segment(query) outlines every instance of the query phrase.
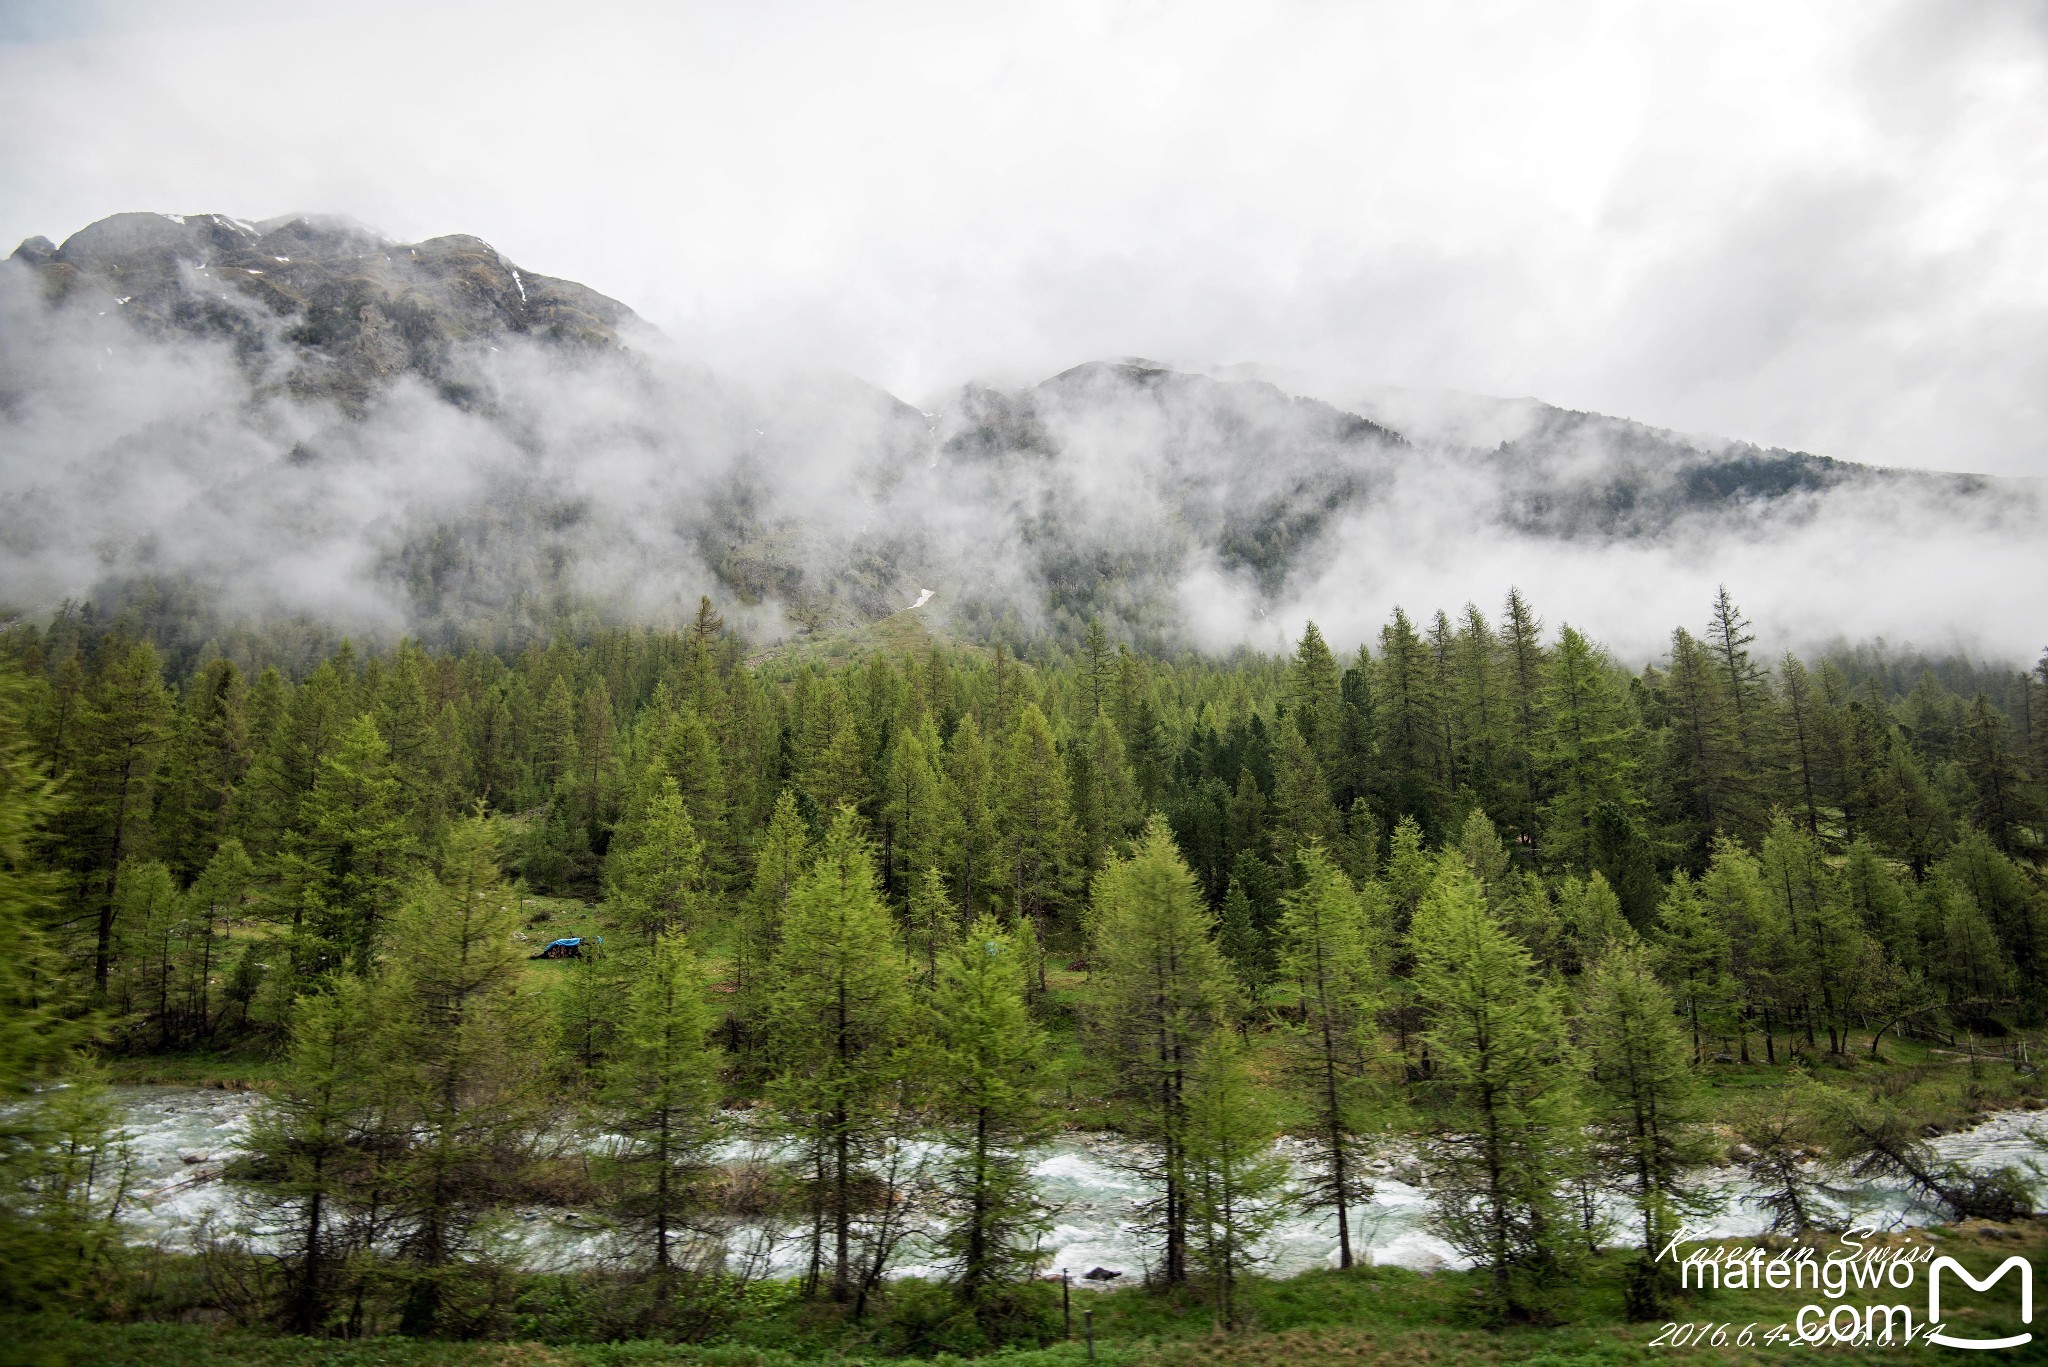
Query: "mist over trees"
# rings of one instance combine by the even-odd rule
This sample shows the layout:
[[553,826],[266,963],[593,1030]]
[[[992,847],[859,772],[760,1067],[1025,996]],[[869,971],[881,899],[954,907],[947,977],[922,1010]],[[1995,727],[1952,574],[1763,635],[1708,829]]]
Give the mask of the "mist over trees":
[[[273,1239],[248,1313],[303,1332],[498,1333],[514,1272],[490,1235],[497,1213],[552,1189],[605,1212],[620,1252],[608,1311],[620,1332],[702,1338],[737,1313],[763,1262],[737,1230],[743,1212],[778,1211],[803,1232],[801,1292],[856,1320],[870,1313],[928,1209],[958,1331],[991,1343],[1038,1335],[1026,1287],[1047,1217],[1028,1172],[1069,1106],[1097,1106],[1127,1137],[1156,1284],[1197,1288],[1223,1329],[1282,1202],[1329,1211],[1349,1263],[1385,1144],[1416,1144],[1442,1236],[1487,1273],[1486,1317],[1536,1320],[1603,1231],[1591,1212],[1611,1196],[1645,1247],[1695,1206],[1685,1175],[1705,1151],[1699,1079],[1740,1060],[1851,1068],[1902,1037],[1939,1041],[2040,1023],[2048,1006],[2048,659],[2024,675],[1946,666],[1902,680],[1888,656],[1761,659],[1743,609],[1724,591],[1657,665],[1634,671],[1527,600],[1387,621],[1374,644],[1339,658],[1313,626],[1286,656],[1168,657],[1116,644],[1102,626],[1019,653],[932,638],[836,659],[796,649],[755,655],[706,600],[688,630],[606,629],[509,652],[342,648],[307,662],[288,638],[250,639],[168,671],[145,626],[75,612],[1,633],[0,912],[18,949],[1,971],[4,1083],[31,1104],[9,1142],[0,1236],[33,1277],[11,1296],[92,1297],[121,1261],[113,1192],[75,1163],[107,1134],[83,1056],[244,1049],[279,1061],[245,1181]],[[1892,1110],[1833,1100],[1742,1122],[1787,1229],[1825,1218],[1792,1152],[1818,1142],[1960,1214],[2020,1209],[2019,1178],[1945,1170]],[[603,946],[542,976],[525,962],[550,936],[529,898],[596,901]],[[773,1182],[748,1188],[714,1154],[736,1132],[774,1140]],[[1632,1277],[1631,1308],[1653,1315],[1673,1291],[1652,1261]],[[567,1132],[605,1135],[591,1174],[564,1159]],[[1300,1145],[1292,1171],[1271,1148],[1284,1129]]]
[[1477,425],[1433,422],[1429,398],[1282,386],[1247,368],[1177,367],[1137,358],[1090,360],[1025,386],[968,381],[911,402],[848,376],[715,374],[594,290],[525,270],[473,235],[401,244],[347,220],[129,213],[86,226],[60,245],[32,238],[0,267],[0,607],[40,619],[69,598],[129,610],[180,672],[246,622],[296,624],[307,669],[341,639],[499,650],[625,624],[680,628],[705,593],[762,642],[858,624],[919,600],[960,636],[1023,650],[1046,636],[1074,648],[1094,620],[1144,650],[1286,649],[1305,619],[1342,642],[1369,638],[1387,604],[1486,599],[1511,579],[1574,611],[1576,624],[1634,661],[1660,652],[1655,622],[1685,613],[1719,575],[1768,594],[1775,641],[1806,648],[1839,637],[1952,641],[2016,655],[2039,645],[1993,604],[2004,586],[2042,577],[2040,493],[2024,482],[1884,469],[1521,401],[1441,395],[1437,406],[1486,410]]

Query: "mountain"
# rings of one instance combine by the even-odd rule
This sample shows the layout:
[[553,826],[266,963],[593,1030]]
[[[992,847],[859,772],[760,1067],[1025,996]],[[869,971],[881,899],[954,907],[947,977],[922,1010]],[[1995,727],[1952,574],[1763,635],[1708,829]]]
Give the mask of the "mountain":
[[579,284],[519,270],[480,238],[454,234],[411,244],[394,243],[343,217],[289,216],[253,223],[221,214],[120,213],[87,226],[56,247],[38,236],[20,244],[12,259],[39,274],[50,303],[110,302],[138,327],[155,332],[226,338],[252,371],[302,397],[338,397],[358,407],[368,401],[380,382],[404,372],[426,379],[458,402],[466,392],[457,355],[465,345],[488,344],[506,336],[539,336],[557,344],[612,348],[638,320],[625,306]]
[[1134,640],[1217,647],[1250,637],[1260,619],[1357,609],[1412,590],[1419,567],[1514,576],[1560,555],[1662,554],[1697,559],[1700,545],[1771,541],[1826,522],[1831,538],[1868,536],[1901,505],[2017,526],[2036,496],[1994,480],[1874,469],[1810,454],[1691,436],[1538,403],[1369,391],[1332,404],[1246,366],[1199,374],[1136,358],[1086,363],[1022,389],[966,384],[925,411],[844,376],[720,377],[681,355],[627,307],[581,285],[521,269],[474,236],[397,244],[342,218],[132,214],[92,223],[59,245],[31,238],[0,269],[0,600],[28,613],[88,594],[105,604],[172,597],[201,622],[298,615],[434,636],[532,636],[581,619],[672,621],[708,592],[768,637],[870,621],[937,589],[931,609],[972,635],[1071,636],[1097,615]]

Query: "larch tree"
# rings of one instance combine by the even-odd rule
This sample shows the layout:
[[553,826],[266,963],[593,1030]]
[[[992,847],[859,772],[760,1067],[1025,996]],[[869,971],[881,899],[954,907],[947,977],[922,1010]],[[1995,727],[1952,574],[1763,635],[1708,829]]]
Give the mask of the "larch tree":
[[78,1158],[116,1157],[111,1114],[96,1134],[90,1128],[101,1089],[80,1068],[79,1050],[90,1037],[45,926],[60,893],[59,879],[36,858],[65,800],[27,726],[31,690],[10,670],[0,669],[0,935],[10,950],[0,961],[0,1103],[7,1111],[5,1141],[0,1143],[0,1268],[0,1304],[17,1311],[44,1313],[78,1298],[91,1281],[93,1251],[108,1237],[119,1247],[119,1229],[101,1231],[90,1187],[81,1190]]
[[665,934],[701,931],[708,907],[704,850],[679,787],[671,775],[649,773],[655,786],[639,819],[611,853],[606,898],[620,924],[651,944]]
[[1428,647],[1404,611],[1397,607],[1390,623],[1382,629],[1373,690],[1376,704],[1379,804],[1397,817],[1411,817],[1433,830],[1444,795],[1435,758],[1441,749],[1442,707]]
[[1685,1183],[1685,1175],[1708,1157],[1696,1083],[1669,992],[1654,974],[1651,953],[1642,945],[1617,945],[1594,965],[1587,982],[1580,1028],[1591,1071],[1592,1159],[1601,1177],[1623,1194],[1635,1211],[1641,1242],[1629,1278],[1628,1307],[1632,1318],[1647,1319],[1660,1314],[1669,1299],[1673,1267],[1659,1255],[1685,1216],[1707,1208]]
[[751,1055],[758,1049],[767,1014],[772,963],[780,945],[788,901],[812,857],[810,835],[792,789],[784,788],[777,798],[766,830],[758,844],[752,881],[736,912],[732,953],[733,991],[728,1027],[729,1043],[736,1053]]
[[1205,1040],[1189,1076],[1187,1092],[1186,1162],[1192,1265],[1208,1284],[1217,1329],[1228,1333],[1238,1328],[1237,1283],[1257,1261],[1257,1244],[1286,1214],[1282,1196],[1290,1178],[1288,1162],[1273,1146],[1279,1129],[1273,1106],[1255,1077],[1245,1045],[1234,1031],[1221,1027]]
[[1735,990],[1735,1021],[1741,1062],[1750,1062],[1748,1031],[1759,1016],[1765,1029],[1767,1058],[1776,1061],[1769,1011],[1772,1000],[1768,938],[1771,924],[1759,862],[1738,842],[1726,836],[1715,841],[1711,859],[1696,886],[1707,917],[1729,945],[1729,971]]
[[1677,1007],[1689,1026],[1694,1066],[1705,1062],[1704,1041],[1732,1031],[1735,989],[1730,968],[1731,957],[1728,936],[1709,915],[1692,880],[1682,871],[1675,872],[1660,908],[1654,938],[1660,975],[1671,987]]
[[1543,684],[1546,662],[1541,622],[1518,589],[1511,589],[1504,606],[1501,621],[1502,686],[1506,711],[1506,762],[1511,787],[1518,795],[1508,822],[1510,828],[1532,833],[1542,794],[1538,758],[1545,728]]
[[922,964],[921,986],[929,991],[937,981],[941,954],[957,937],[960,930],[958,914],[950,895],[944,874],[936,867],[927,867],[915,877],[906,911],[907,945],[914,961]]
[[1088,869],[1098,868],[1112,845],[1130,835],[1140,816],[1140,797],[1120,731],[1107,715],[1096,713],[1068,751],[1069,773],[1075,829],[1083,862]]
[[939,764],[941,749],[935,729],[927,718],[919,725],[902,728],[891,746],[886,793],[882,806],[887,884],[895,897],[907,897],[922,870],[952,862],[946,846],[945,783]]
[[1433,1072],[1422,1088],[1428,1116],[1423,1155],[1433,1193],[1433,1224],[1443,1237],[1488,1274],[1488,1304],[1495,1319],[1521,1318],[1536,1309],[1538,1293],[1561,1277],[1568,1263],[1563,1187],[1577,1174],[1584,1112],[1576,1089],[1578,1065],[1556,1004],[1540,980],[1531,957],[1488,914],[1476,882],[1460,861],[1444,861],[1417,915],[1414,930],[1417,993],[1429,1009],[1426,1039]]
[[104,996],[114,969],[119,868],[149,845],[149,826],[160,768],[173,719],[173,703],[162,681],[159,657],[148,644],[126,644],[117,637],[102,643],[81,711],[75,760],[66,786],[72,799],[59,817],[59,832],[80,876],[76,896],[82,912],[96,923],[92,955],[95,990]]
[[1343,838],[1342,822],[1330,796],[1330,787],[1324,771],[1307,739],[1297,727],[1283,723],[1278,729],[1274,758],[1273,820],[1282,834],[1277,842],[1283,855],[1314,840],[1332,848]]
[[1810,1046],[1816,1044],[1816,1027],[1826,1029],[1830,1053],[1845,1052],[1848,1020],[1858,1002],[1863,961],[1861,928],[1835,891],[1833,874],[1812,837],[1779,812],[1763,843],[1761,862],[1767,915],[1766,952],[1772,955],[1771,977],[1789,1025],[1796,1017]]
[[188,891],[199,959],[189,979],[187,1010],[195,1034],[210,1037],[217,1023],[214,1011],[213,986],[217,954],[225,956],[226,942],[232,939],[234,919],[243,914],[258,873],[239,838],[229,837],[220,844]]
[[1016,716],[996,778],[994,809],[1004,888],[1015,916],[1031,919],[1040,944],[1048,941],[1052,920],[1064,906],[1075,879],[1075,841],[1064,766],[1059,760],[1049,725],[1036,704],[1026,702]]
[[807,1283],[813,1295],[826,1275],[834,1301],[851,1301],[861,1274],[855,1260],[854,1220],[869,1152],[890,1107],[901,1049],[912,1027],[908,967],[893,921],[879,895],[872,853],[857,813],[843,806],[835,817],[812,868],[798,880],[787,902],[781,939],[772,966],[767,1039],[774,1072],[768,1089],[786,1130],[805,1149],[811,1169],[812,1251]]
[[987,744],[975,718],[971,713],[961,719],[948,744],[944,766],[949,785],[953,831],[949,844],[956,852],[956,887],[963,914],[971,919],[987,907],[986,888],[1000,885],[997,863],[997,828],[991,804],[995,787]]
[[1600,826],[1605,817],[1631,816],[1641,801],[1634,787],[1634,719],[1627,699],[1617,688],[1605,655],[1573,628],[1565,626],[1544,670],[1545,702],[1549,722],[1539,760],[1551,795],[1546,805],[1546,855],[1553,861],[1590,873],[1601,853]]
[[371,985],[353,973],[335,976],[326,991],[304,995],[293,1004],[280,1086],[264,1100],[251,1124],[248,1148],[262,1156],[258,1190],[289,1208],[293,1217],[280,1234],[287,1281],[282,1324],[292,1333],[315,1336],[325,1331],[336,1300],[337,1284],[348,1258],[368,1250],[350,1235],[349,1202],[369,1189],[360,1159],[375,1151],[380,1074],[378,1007]]
[[1294,1009],[1281,1031],[1287,1089],[1309,1117],[1304,1133],[1309,1149],[1309,1208],[1330,1211],[1338,1228],[1340,1268],[1353,1265],[1352,1226],[1355,1214],[1373,1195],[1368,1166],[1376,1091],[1376,1015],[1384,990],[1381,947],[1358,893],[1320,845],[1310,845],[1300,853],[1301,887],[1282,900],[1279,979]]
[[471,818],[451,825],[440,854],[438,876],[421,879],[392,928],[407,952],[384,965],[390,984],[384,1022],[387,1093],[400,1113],[397,1130],[406,1136],[390,1189],[402,1226],[399,1242],[406,1262],[400,1330],[417,1335],[436,1332],[449,1296],[478,1250],[478,1223],[506,1175],[525,1164],[540,1119],[549,1057],[548,1034],[538,998],[520,990],[524,964],[513,935],[519,923],[518,901],[499,870],[496,836],[487,821]]
[[693,1189],[709,1165],[710,1149],[722,1132],[717,1109],[720,1055],[708,1040],[712,1022],[700,966],[680,933],[661,933],[633,980],[599,1101],[607,1128],[621,1139],[610,1156],[627,1177],[618,1211],[628,1224],[652,1237],[655,1323],[667,1323],[676,1276],[691,1262],[684,1237]]
[[1112,1071],[1110,1087],[1127,1108],[1133,1131],[1149,1147],[1140,1172],[1159,1192],[1146,1210],[1162,1246],[1161,1275],[1168,1284],[1180,1284],[1188,1275],[1187,1087],[1199,1048],[1217,1026],[1227,1023],[1236,1009],[1234,984],[1214,940],[1214,919],[1162,820],[1154,817],[1128,857],[1112,860],[1097,877],[1091,919],[1090,981],[1084,1009],[1084,1028]]
[[1046,1213],[1031,1178],[1030,1164],[1052,1134],[1052,1122],[1037,1098],[1049,1069],[1049,1042],[1027,1009],[1028,969],[1014,941],[991,916],[983,915],[944,953],[931,999],[930,1107],[947,1149],[940,1177],[946,1223],[941,1242],[956,1266],[960,1296],[982,1316],[991,1311],[1001,1290],[1032,1272],[1038,1258],[1037,1237],[1047,1226]]
[[346,726],[332,752],[324,755],[305,807],[305,855],[317,871],[322,922],[311,928],[319,943],[310,952],[322,970],[346,963],[358,972],[368,972],[380,947],[383,922],[421,866],[420,847],[404,804],[405,784],[374,719],[365,713]]
[[236,797],[254,756],[244,708],[247,690],[241,673],[232,661],[216,660],[205,664],[187,684],[165,756],[166,781],[159,799],[159,817],[154,834],[157,850],[181,883],[190,883],[234,828]]

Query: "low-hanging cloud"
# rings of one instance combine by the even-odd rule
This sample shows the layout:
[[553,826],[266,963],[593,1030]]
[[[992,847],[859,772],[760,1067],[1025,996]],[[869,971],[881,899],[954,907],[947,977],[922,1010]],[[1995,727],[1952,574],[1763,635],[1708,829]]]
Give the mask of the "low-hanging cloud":
[[2039,624],[2011,614],[2010,586],[2048,579],[2038,493],[2029,486],[1861,470],[1519,401],[1366,386],[1249,366],[1193,374],[1146,362],[1088,363],[1032,387],[967,385],[924,412],[858,380],[811,372],[717,373],[650,330],[626,327],[623,346],[574,346],[507,332],[454,345],[430,377],[404,368],[356,400],[299,382],[330,361],[295,332],[298,322],[187,266],[178,289],[232,314],[229,330],[133,325],[119,296],[86,288],[53,305],[35,272],[14,261],[0,269],[0,577],[11,607],[34,611],[137,578],[195,584],[227,619],[301,615],[380,633],[544,629],[584,612],[626,621],[679,622],[709,593],[759,637],[873,619],[933,588],[959,631],[1069,634],[1098,615],[1126,637],[1165,646],[1282,648],[1313,618],[1340,647],[1370,641],[1397,604],[1419,617],[1522,589],[1552,622],[1567,620],[1644,661],[1725,582],[1780,645],[1882,636],[2023,659],[2039,648]]
[[968,375],[1026,384],[1084,358],[1137,353],[1196,362],[1262,361],[1377,383],[1514,395],[1879,464],[2043,476],[2048,368],[2048,30],[2027,0],[1841,0],[1777,7],[1583,0],[1538,6],[1135,3],[598,4],[563,14],[528,0],[419,6],[372,0],[300,10],[242,0],[167,7],[138,0],[89,0],[0,18],[0,221],[17,239],[131,208],[194,205],[346,212],[410,238],[463,230],[625,300],[719,372],[774,366],[855,373],[927,407]]

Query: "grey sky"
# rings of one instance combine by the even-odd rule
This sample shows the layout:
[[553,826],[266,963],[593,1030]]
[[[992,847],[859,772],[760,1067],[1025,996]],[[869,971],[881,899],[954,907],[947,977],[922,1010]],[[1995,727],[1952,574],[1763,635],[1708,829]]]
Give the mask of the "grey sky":
[[613,293],[714,363],[842,366],[914,399],[969,376],[1029,380],[1089,357],[1137,353],[1190,364],[1254,361],[1353,382],[1528,395],[1655,423],[1885,463],[2048,476],[2048,23],[2038,5],[2006,4],[927,4],[50,4],[0,3],[0,236],[63,235],[119,210],[347,213],[402,238],[473,231],[523,265]]

